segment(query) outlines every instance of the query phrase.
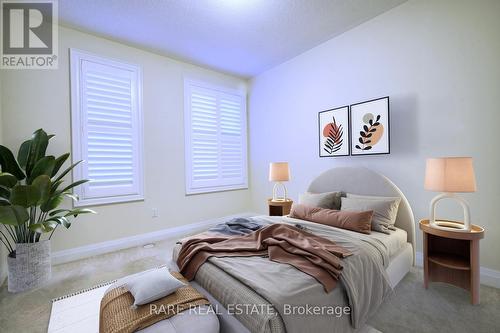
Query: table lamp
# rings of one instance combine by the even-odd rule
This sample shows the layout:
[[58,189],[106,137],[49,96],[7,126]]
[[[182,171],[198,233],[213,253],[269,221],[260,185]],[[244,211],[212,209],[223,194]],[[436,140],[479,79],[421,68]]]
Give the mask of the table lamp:
[[[457,192],[476,192],[476,184],[472,159],[471,157],[447,157],[445,158],[429,158],[426,162],[425,189],[430,191],[443,192],[431,200],[430,207],[430,215],[429,222],[431,226],[440,229],[466,232],[470,230],[470,213],[468,204],[464,199],[456,195]],[[457,200],[461,205],[463,209],[464,219],[463,224],[449,221],[436,221],[435,216],[436,205],[438,201],[445,198],[451,198]]]
[[[273,196],[272,201],[287,201],[287,191],[285,186],[282,182],[290,180],[290,174],[288,162],[271,162],[269,169],[269,181],[275,182],[273,189]],[[279,187],[282,187],[284,192],[283,197],[278,197],[277,192]]]

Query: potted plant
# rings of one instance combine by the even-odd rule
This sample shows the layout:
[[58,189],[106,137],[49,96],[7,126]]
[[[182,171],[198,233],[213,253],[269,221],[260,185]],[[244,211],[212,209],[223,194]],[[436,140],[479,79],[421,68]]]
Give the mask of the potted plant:
[[[0,145],[0,224],[0,240],[8,251],[8,291],[17,292],[40,286],[51,277],[50,239],[59,225],[69,228],[71,224],[71,218],[76,218],[79,214],[94,213],[91,209],[64,209],[58,208],[66,197],[77,201],[77,197],[72,194],[72,189],[89,180],[79,180],[65,186],[63,178],[81,161],[77,162],[60,172],[62,167],[69,157],[69,152],[58,157],[45,155],[49,141],[55,135],[48,135],[44,130],[40,129],[33,133],[32,138],[22,143],[16,159],[10,149]],[[51,233],[46,237],[41,237],[45,233]]]

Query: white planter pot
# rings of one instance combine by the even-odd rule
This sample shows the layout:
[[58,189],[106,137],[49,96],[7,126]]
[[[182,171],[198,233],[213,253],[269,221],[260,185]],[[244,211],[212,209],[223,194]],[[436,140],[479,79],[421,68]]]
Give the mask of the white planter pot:
[[19,292],[35,288],[41,286],[51,278],[51,259],[50,255],[51,249],[49,240],[45,240],[37,243],[22,243],[16,244],[16,257],[14,258],[8,256],[7,260],[8,264],[8,292]]

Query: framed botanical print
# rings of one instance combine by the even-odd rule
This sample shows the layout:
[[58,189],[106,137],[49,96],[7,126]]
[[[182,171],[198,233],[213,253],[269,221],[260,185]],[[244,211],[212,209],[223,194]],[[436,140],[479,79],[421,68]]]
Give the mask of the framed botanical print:
[[390,154],[390,137],[389,104],[389,97],[381,98],[350,105],[350,117],[351,123],[350,127],[351,139],[351,155],[365,155],[386,154]]
[[323,111],[318,113],[319,135],[319,156],[322,157],[349,156],[349,107],[347,106],[337,108]]

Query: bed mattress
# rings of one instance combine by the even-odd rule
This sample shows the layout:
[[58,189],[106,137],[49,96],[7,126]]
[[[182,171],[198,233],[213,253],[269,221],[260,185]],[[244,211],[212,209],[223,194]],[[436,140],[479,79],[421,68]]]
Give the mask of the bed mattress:
[[[390,234],[381,233],[381,232],[374,231],[369,235],[367,236],[380,242],[386,248],[388,255],[391,259],[401,252],[402,249],[405,248],[408,242],[407,239],[407,232],[404,230],[397,227],[395,231],[389,230]],[[346,230],[346,233],[352,233],[354,232]]]

